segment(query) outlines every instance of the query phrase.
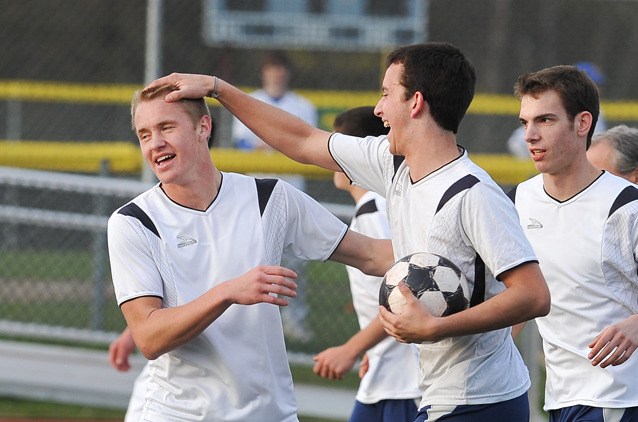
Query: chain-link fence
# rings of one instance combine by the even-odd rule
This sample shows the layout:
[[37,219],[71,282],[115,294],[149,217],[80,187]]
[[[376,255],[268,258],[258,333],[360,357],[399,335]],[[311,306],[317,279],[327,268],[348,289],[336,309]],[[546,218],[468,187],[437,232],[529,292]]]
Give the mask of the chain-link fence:
[[[110,277],[106,239],[107,218],[115,209],[149,187],[149,183],[105,177],[109,167],[105,164],[103,177],[0,167],[0,215],[2,242],[0,248],[0,334],[25,336],[87,343],[103,343],[110,340],[126,326],[117,306]],[[289,261],[300,273],[303,285],[304,298],[291,306],[294,312],[284,322],[292,352],[312,353],[345,339],[356,330],[356,319],[350,303],[349,286],[343,265],[315,262],[302,265]],[[348,222],[353,206],[326,202],[327,207]],[[318,180],[307,184],[309,193],[317,190]],[[290,322],[290,317],[300,318]]]

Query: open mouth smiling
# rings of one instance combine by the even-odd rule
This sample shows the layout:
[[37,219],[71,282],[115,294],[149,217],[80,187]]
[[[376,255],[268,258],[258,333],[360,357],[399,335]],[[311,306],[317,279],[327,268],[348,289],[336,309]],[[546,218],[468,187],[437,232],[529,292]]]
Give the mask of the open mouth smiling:
[[155,160],[156,164],[161,165],[167,161],[168,161],[174,158],[176,156],[173,154],[168,154],[170,155],[165,155],[160,157]]

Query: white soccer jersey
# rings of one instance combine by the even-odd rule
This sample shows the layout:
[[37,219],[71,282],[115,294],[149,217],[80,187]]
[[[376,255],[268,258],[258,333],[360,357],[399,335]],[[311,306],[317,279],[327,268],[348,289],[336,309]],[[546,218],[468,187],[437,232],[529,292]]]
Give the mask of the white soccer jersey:
[[[398,164],[397,158],[390,154],[387,137],[355,138],[334,133],[329,142],[330,152],[351,180],[386,197],[395,256],[399,258],[412,253],[426,251],[447,257],[461,269],[467,278],[472,297],[472,304],[477,304],[503,291],[505,287],[494,276],[536,258],[519,224],[513,204],[487,174],[470,160],[465,151],[460,157],[415,183],[410,180],[409,169],[404,161]],[[515,398],[525,393],[530,385],[529,374],[511,337],[510,328],[475,335],[450,338],[431,344],[418,345],[420,358],[420,385],[423,393],[420,407],[430,404],[453,405],[494,403]]]
[[[369,369],[361,380],[356,398],[359,402],[369,404],[376,403],[382,400],[419,398],[417,349],[413,346],[397,342],[394,338],[388,337],[366,352],[369,360]],[[366,192],[359,200],[355,207],[355,213],[350,226],[351,230],[361,233],[374,238],[387,239],[391,237],[385,206],[385,200],[377,194],[372,192]],[[353,301],[359,324],[361,328],[368,326],[373,319],[378,318],[379,292],[382,278],[367,275],[355,268],[347,266],[347,269]]]
[[[108,235],[113,281],[118,304],[144,295],[162,297],[163,307],[176,307],[190,302],[217,284],[237,277],[259,265],[278,265],[284,248],[302,259],[327,260],[344,236],[347,226],[309,197],[282,181],[256,179],[234,173],[224,173],[219,194],[205,212],[181,206],[169,199],[158,185],[139,196],[113,214],[109,220]],[[283,338],[279,307],[262,303],[250,306],[232,305],[197,338],[149,363],[149,380],[144,411],[145,420],[162,421],[222,420],[227,421],[297,421],[295,397]]]
[[541,174],[521,184],[515,189],[515,204],[520,216],[520,221],[539,258],[540,266],[548,284],[552,298],[551,311],[547,316],[536,319],[543,341],[547,371],[545,409],[556,409],[574,405],[619,408],[638,406],[638,359],[634,356],[619,366],[603,368],[592,366],[587,357],[590,350],[588,344],[605,328],[638,312],[638,282],[636,257],[638,253],[638,190],[630,182],[605,172],[591,185],[567,201],[559,202],[545,193]]
[[[262,89],[250,93],[250,95],[259,100],[271,105],[275,106],[300,118],[313,126],[317,126],[318,116],[316,107],[306,99],[292,91],[288,91],[280,98],[274,99]],[[270,148],[239,120],[235,118],[233,119],[232,134],[233,143],[238,147],[245,149],[253,149],[259,146],[263,146]]]

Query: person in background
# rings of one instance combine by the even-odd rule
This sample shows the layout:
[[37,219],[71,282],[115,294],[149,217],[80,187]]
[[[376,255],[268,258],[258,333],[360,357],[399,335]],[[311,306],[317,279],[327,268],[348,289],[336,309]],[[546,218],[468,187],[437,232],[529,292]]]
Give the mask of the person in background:
[[[341,379],[346,372],[350,371],[358,359],[363,357],[359,371],[360,381],[355,403],[349,422],[410,422],[414,420],[417,410],[417,402],[420,396],[418,385],[418,358],[416,348],[412,345],[397,342],[386,333],[378,317],[379,293],[382,278],[369,276],[352,267],[347,268],[353,302],[361,329],[344,344],[326,349],[315,356],[314,372],[320,376],[331,379]],[[352,218],[350,229],[374,238],[390,238],[390,229],[387,218],[385,199],[379,195],[352,184],[342,172],[334,172],[334,183],[336,187],[349,193],[355,202],[355,214]],[[389,130],[375,114],[373,106],[350,109],[338,115],[335,119],[333,127],[336,132],[358,137],[386,135]]]
[[[251,93],[253,97],[282,109],[302,119],[312,126],[316,126],[318,121],[318,114],[315,106],[305,98],[291,90],[290,84],[293,73],[292,63],[284,52],[277,50],[266,54],[261,65],[260,72],[261,88]],[[266,150],[273,150],[270,146],[264,142],[239,120],[234,117],[232,129],[232,138],[235,148],[247,150],[261,149]]]
[[[515,157],[528,159],[530,157],[525,139],[525,128],[520,126],[513,131],[507,141],[507,148],[511,155],[515,156]],[[605,83],[605,76],[597,65],[591,62],[585,61],[581,61],[573,65],[585,72],[596,84],[600,92]],[[601,112],[595,127],[595,133],[604,132],[607,128],[606,122]]]
[[383,275],[394,262],[390,241],[370,238],[348,230],[347,226],[306,194],[278,179],[259,179],[245,175],[219,171],[212,160],[208,145],[213,122],[203,97],[167,103],[164,97],[179,88],[170,84],[135,93],[131,105],[131,118],[144,160],[160,182],[113,212],[108,221],[108,247],[114,292],[136,346],[150,362],[142,416],[143,421],[192,421],[199,420],[297,422],[297,408],[278,307],[287,305],[287,299],[295,296],[295,273],[279,264],[285,249],[304,259],[331,260],[355,266],[370,274]]
[[179,88],[165,97],[167,103],[207,95],[215,98],[270,145],[298,162],[317,165],[332,171],[343,171],[353,182],[386,197],[394,254],[397,258],[423,251],[442,255],[458,265],[465,275],[472,295],[469,309],[444,317],[434,317],[403,282],[397,286],[407,302],[403,313],[395,315],[380,305],[379,316],[386,332],[401,342],[415,343],[419,350],[419,383],[422,393],[416,422],[441,420],[465,422],[503,420],[510,422],[528,422],[530,415],[527,391],[531,384],[528,372],[511,336],[513,325],[548,313],[550,306],[550,295],[533,250],[520,225],[514,205],[484,170],[472,162],[467,151],[455,142],[458,128],[473,98],[476,77],[473,65],[458,48],[441,41],[399,47],[389,53],[379,101],[374,111],[390,129],[387,136],[361,138],[323,131],[284,111],[255,99],[216,76],[172,74],[151,82],[146,89],[170,83]]
[[608,171],[613,174],[625,178],[633,183],[638,183],[638,129],[624,125],[618,125],[604,132],[595,134],[592,138],[592,142],[587,152],[587,157],[592,164],[598,169]]
[[[315,106],[305,98],[291,90],[290,84],[293,73],[293,66],[289,58],[283,51],[276,50],[266,54],[261,64],[260,71],[261,88],[251,93],[253,97],[282,109],[302,119],[315,127],[318,120],[318,114]],[[288,339],[303,343],[310,341],[313,337],[313,332],[307,323],[308,307],[306,301],[307,279],[307,263],[286,253],[282,261],[283,265],[297,272],[297,295],[295,299],[290,301],[289,306],[281,309],[285,334]],[[271,147],[266,144],[240,121],[234,117],[232,127],[232,141],[236,149],[249,150],[273,151]],[[276,175],[301,190],[305,192],[305,181],[302,175]],[[271,177],[275,175],[255,174],[259,177]]]
[[599,99],[596,85],[586,73],[573,66],[556,66],[519,76],[515,86],[515,94],[521,101],[519,118],[524,128],[531,158],[540,174],[518,185],[509,194],[518,211],[520,222],[537,255],[551,293],[551,310],[547,316],[535,318],[543,343],[546,371],[545,408],[549,413],[551,422],[579,422],[638,421],[638,359],[633,356],[638,344],[638,188],[631,182],[594,167],[587,158],[586,152],[591,141],[599,112]]

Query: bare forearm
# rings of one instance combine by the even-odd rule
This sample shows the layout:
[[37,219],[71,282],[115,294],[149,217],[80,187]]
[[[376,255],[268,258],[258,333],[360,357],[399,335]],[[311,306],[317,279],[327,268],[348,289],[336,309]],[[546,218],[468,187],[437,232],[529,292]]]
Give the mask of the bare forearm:
[[209,95],[215,98],[259,137],[267,143],[294,160],[306,164],[313,164],[334,171],[341,171],[329,153],[327,145],[330,133],[313,127],[302,120],[276,107],[260,101],[245,93],[228,83],[213,76],[174,73],[165,77],[159,78],[147,85],[145,91],[151,91],[167,85],[173,86],[177,89],[167,94],[166,101],[171,102],[186,98],[196,99]]
[[394,258],[391,241],[386,239],[374,239],[349,230],[337,249],[330,258],[331,260],[349,265],[357,268],[366,274],[376,276],[383,276],[386,272],[394,263]]
[[191,302],[181,306],[170,308],[135,308],[127,303],[122,304],[122,309],[135,339],[136,344],[143,355],[149,359],[155,359],[161,355],[185,344],[199,335],[211,324],[229,307],[231,303],[218,299],[222,296],[216,296],[213,288],[210,291]]
[[313,164],[334,171],[340,170],[328,152],[328,141],[330,133],[314,127],[293,115],[279,108],[258,100],[224,81],[218,80],[219,102],[242,122],[261,139],[268,144],[294,160],[306,164]]
[[344,345],[350,350],[351,350],[354,356],[361,357],[366,351],[375,346],[384,339],[388,337],[388,335],[383,328],[382,324],[378,318],[374,318],[369,324],[351,337]]
[[507,274],[505,283],[508,289],[480,304],[465,311],[448,317],[439,319],[439,328],[443,337],[465,335],[494,330],[512,326],[522,329],[523,323],[534,318],[546,315],[549,311],[550,302],[548,289],[537,264],[529,263],[521,266]]
[[276,266],[259,266],[234,279],[219,283],[193,301],[181,306],[163,309],[161,299],[156,297],[141,297],[122,304],[122,310],[138,347],[147,358],[153,359],[188,342],[200,334],[233,304],[244,305],[252,305],[260,303],[282,306],[287,304],[286,298],[296,297],[295,273],[287,268]]

